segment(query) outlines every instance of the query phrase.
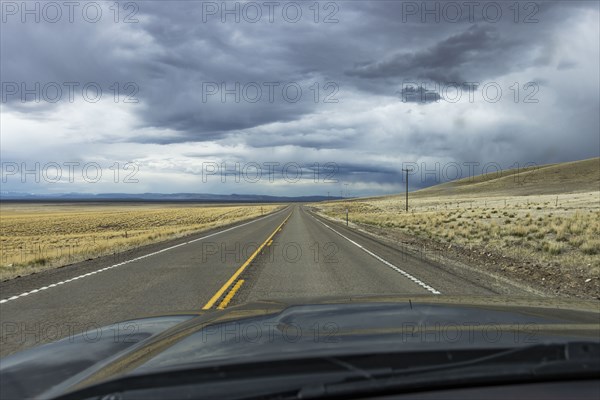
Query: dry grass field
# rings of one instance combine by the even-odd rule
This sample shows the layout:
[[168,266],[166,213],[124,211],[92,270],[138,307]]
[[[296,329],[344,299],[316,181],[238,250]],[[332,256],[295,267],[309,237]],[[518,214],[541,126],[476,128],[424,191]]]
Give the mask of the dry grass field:
[[443,243],[447,246],[457,245],[468,250],[495,254],[520,262],[542,264],[559,270],[563,273],[582,275],[582,286],[600,278],[600,159],[595,159],[545,166],[525,171],[508,171],[501,176],[493,177],[483,177],[446,183],[409,194],[409,213],[405,212],[404,195],[378,197],[345,201],[339,201],[316,205],[321,213],[334,218],[345,219],[345,213],[348,208],[350,222],[360,225],[377,227]]
[[281,207],[277,205],[223,205],[143,204],[22,204],[11,203],[0,205],[0,280],[9,279],[18,275],[23,275],[104,255],[117,253],[146,244],[153,243],[251,218]]

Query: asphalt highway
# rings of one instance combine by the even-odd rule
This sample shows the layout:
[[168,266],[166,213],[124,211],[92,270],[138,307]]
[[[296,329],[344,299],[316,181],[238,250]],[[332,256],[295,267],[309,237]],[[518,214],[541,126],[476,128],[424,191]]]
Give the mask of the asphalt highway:
[[0,283],[0,356],[81,332],[90,332],[90,341],[96,328],[116,322],[152,316],[224,308],[254,300],[391,294],[464,295],[527,294],[514,287],[499,290],[503,284],[468,271],[460,273],[441,264],[411,253],[404,248],[316,215],[307,206],[290,205],[279,211],[254,220],[141,249],[116,257],[105,257],[54,270]]

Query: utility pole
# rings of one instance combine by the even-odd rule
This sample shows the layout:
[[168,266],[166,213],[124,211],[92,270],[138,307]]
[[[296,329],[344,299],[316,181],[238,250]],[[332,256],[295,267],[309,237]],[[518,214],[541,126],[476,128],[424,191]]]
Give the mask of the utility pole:
[[405,193],[406,199],[406,212],[408,212],[408,173],[413,171],[411,170],[413,169],[403,169],[401,170],[406,172],[406,189]]
[[350,197],[348,195],[348,185],[350,184],[346,183],[343,185],[345,185],[346,197]]
[[343,190],[340,190],[340,195],[341,199],[345,198],[343,196]]

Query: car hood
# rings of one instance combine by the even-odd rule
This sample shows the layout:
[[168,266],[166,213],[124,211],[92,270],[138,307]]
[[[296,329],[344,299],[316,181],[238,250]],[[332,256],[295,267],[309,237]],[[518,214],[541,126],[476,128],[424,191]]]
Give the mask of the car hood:
[[141,374],[160,370],[185,368],[191,365],[213,366],[253,361],[299,358],[318,355],[332,355],[403,351],[452,349],[482,347],[511,347],[541,343],[580,340],[599,340],[599,302],[540,298],[522,299],[435,296],[362,297],[256,302],[224,310],[145,318],[118,323],[24,351],[0,360],[0,398],[40,397],[50,398],[78,388],[127,374]]

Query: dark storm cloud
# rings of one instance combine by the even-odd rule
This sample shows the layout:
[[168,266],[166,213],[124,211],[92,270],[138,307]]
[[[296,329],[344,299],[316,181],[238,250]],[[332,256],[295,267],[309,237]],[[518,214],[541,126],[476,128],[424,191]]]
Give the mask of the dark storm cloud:
[[524,47],[520,42],[502,38],[497,29],[491,26],[481,26],[475,25],[461,33],[453,35],[429,48],[410,53],[401,53],[393,56],[388,59],[359,66],[347,71],[347,75],[371,79],[396,77],[425,80],[441,83],[453,83],[461,84],[468,81],[496,75],[501,72],[509,72],[511,63],[505,56],[516,52],[519,47]]
[[441,98],[440,94],[433,90],[429,90],[421,85],[415,86],[403,86],[401,90],[396,92],[397,96],[401,98],[403,102],[419,103],[421,104],[433,102],[438,102]]
[[[175,141],[187,140],[210,141],[227,137],[227,132],[255,127],[276,122],[292,121],[317,110],[319,105],[312,101],[309,87],[315,83],[336,82],[343,89],[365,90],[371,93],[392,96],[407,89],[398,88],[396,78],[425,80],[442,83],[471,81],[498,76],[523,67],[524,55],[539,45],[534,34],[525,39],[505,26],[490,24],[423,24],[412,20],[402,23],[402,4],[382,2],[340,3],[339,24],[286,23],[282,21],[252,24],[221,23],[213,18],[203,23],[202,2],[172,2],[168,9],[159,2],[140,2],[139,22],[113,34],[124,36],[113,38],[103,33],[116,27],[104,24],[77,24],[66,27],[37,25],[5,25],[9,32],[14,29],[14,40],[2,39],[4,51],[17,57],[3,58],[4,76],[13,81],[57,81],[98,82],[106,91],[115,82],[135,82],[139,87],[138,97],[144,104],[138,111],[142,126],[171,129],[182,133],[170,138]],[[303,97],[296,103],[287,102],[278,92],[274,102],[268,101],[266,91],[260,101],[251,104],[242,95],[239,102],[230,95],[222,101],[219,92],[204,99],[204,84],[225,83],[230,89],[236,82],[243,85],[276,82],[281,86],[296,82],[303,88]],[[382,60],[358,64],[357,60],[367,56]],[[131,140],[145,142],[153,139],[134,135]],[[361,80],[385,80],[382,84],[361,82]],[[29,50],[25,55],[21,50],[24,42]],[[408,43],[412,51],[399,50]],[[263,45],[266,37],[270,44]]]
[[[2,82],[98,82],[109,96],[113,83],[134,82],[139,88],[136,97],[140,103],[129,108],[135,119],[132,129],[115,138],[98,137],[94,141],[143,144],[217,143],[224,146],[244,145],[247,153],[236,157],[250,159],[260,157],[270,148],[299,147],[307,158],[312,150],[339,150],[352,155],[337,160],[331,151],[326,156],[342,165],[351,157],[355,158],[339,172],[344,180],[365,179],[379,183],[396,182],[397,166],[371,163],[371,153],[389,156],[401,151],[416,157],[428,155],[465,160],[492,158],[496,160],[524,157],[555,162],[557,147],[570,157],[586,157],[597,142],[597,93],[580,93],[554,78],[531,69],[549,67],[556,73],[575,71],[598,62],[557,54],[561,31],[581,24],[582,11],[598,9],[594,2],[541,2],[536,24],[515,24],[509,7],[513,2],[502,3],[505,18],[493,25],[477,14],[473,24],[464,17],[457,23],[422,23],[418,17],[402,21],[402,2],[339,2],[338,24],[313,23],[310,16],[297,24],[283,21],[252,23],[222,23],[218,17],[203,22],[202,3],[190,1],[158,2],[139,2],[138,24],[113,24],[108,18],[97,24],[38,24],[2,23]],[[439,93],[427,85],[496,80],[510,74],[524,74],[528,80],[538,78],[548,88],[560,87],[557,100],[542,97],[536,121],[510,120],[511,113],[499,108],[492,113],[500,119],[492,132],[487,131],[475,136],[464,133],[474,124],[471,114],[427,114],[422,118],[442,120],[446,125],[439,129],[414,122],[409,133],[400,130],[413,120],[398,120],[397,129],[386,127],[387,119],[374,109],[372,120],[353,120],[361,109],[349,108],[356,99],[364,100],[366,108],[381,101],[422,103],[424,107],[413,107],[412,117],[444,102]],[[14,96],[5,103],[8,109],[43,121],[58,104],[23,102]],[[263,88],[262,99],[252,103],[242,92],[237,100],[235,95],[207,94],[207,83],[234,87],[237,82],[241,91],[255,84]],[[304,90],[298,102],[283,98],[279,89],[271,102],[264,83],[295,84]],[[337,84],[336,103],[323,103],[327,81]],[[559,128],[576,134],[581,143],[552,131]],[[559,124],[548,117],[558,118],[549,105],[562,111]],[[313,84],[320,84],[319,98],[315,102]],[[402,85],[406,80],[416,83],[413,88]],[[219,149],[205,154],[218,154]]]

